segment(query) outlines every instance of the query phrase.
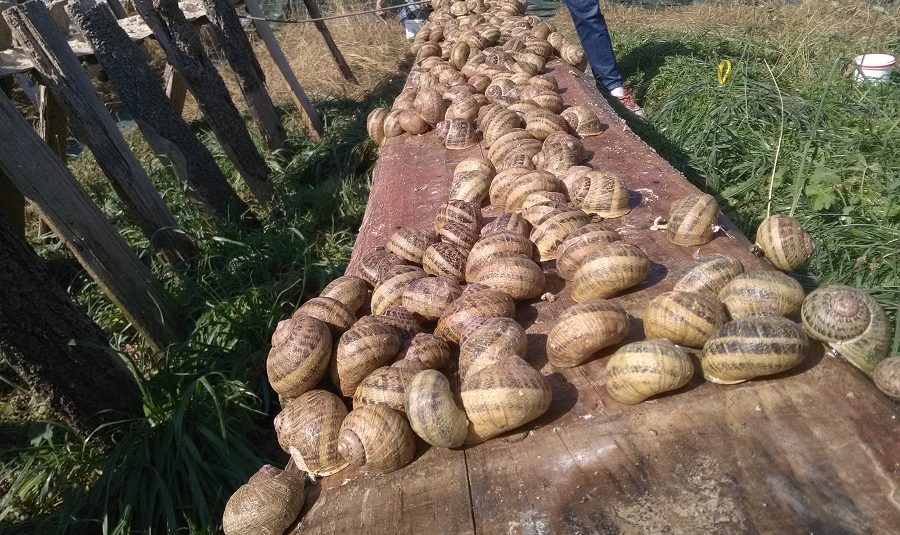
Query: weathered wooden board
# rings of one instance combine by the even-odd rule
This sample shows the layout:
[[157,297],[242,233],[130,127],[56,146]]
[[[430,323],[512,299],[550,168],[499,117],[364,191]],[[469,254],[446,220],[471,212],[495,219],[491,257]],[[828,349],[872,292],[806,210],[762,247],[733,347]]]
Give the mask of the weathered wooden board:
[[[543,344],[557,314],[572,303],[570,292],[553,273],[553,262],[544,265],[557,301],[520,304],[516,318],[529,328],[529,360],[552,380],[554,400],[548,413],[521,432],[458,451],[431,449],[407,467],[388,475],[371,477],[350,469],[322,480],[296,533],[500,533],[504,534],[826,532],[890,533],[900,527],[900,430],[897,423],[898,405],[879,394],[865,377],[830,356],[811,355],[801,368],[779,376],[732,386],[704,383],[699,377],[675,393],[634,406],[618,404],[605,392],[605,361],[615,348],[603,351],[600,358],[575,369],[557,369],[547,363]],[[671,202],[698,190],[640,140],[615,115],[584,75],[559,66],[554,68],[566,103],[591,105],[610,127],[603,135],[585,140],[593,168],[618,172],[637,195],[632,214],[606,223],[622,232],[625,241],[643,247],[655,264],[648,282],[617,299],[635,319],[628,342],[640,337],[642,309],[653,296],[670,289],[697,249],[671,246],[663,233],[648,230],[656,215],[666,215]],[[383,242],[397,226],[430,226],[437,206],[446,201],[453,165],[474,151],[443,151],[431,133],[424,136],[393,138],[383,148],[353,259]],[[724,232],[700,252],[722,251],[740,258],[749,270],[769,268],[749,252],[749,241],[723,218]]]

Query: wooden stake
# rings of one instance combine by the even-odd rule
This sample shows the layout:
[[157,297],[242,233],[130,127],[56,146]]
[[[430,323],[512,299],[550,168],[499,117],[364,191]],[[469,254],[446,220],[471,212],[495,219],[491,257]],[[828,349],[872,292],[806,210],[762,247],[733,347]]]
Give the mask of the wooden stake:
[[184,79],[172,65],[167,63],[165,67],[163,76],[165,93],[173,109],[179,116],[183,115],[184,108],[187,94],[187,90]]
[[[68,135],[68,120],[65,110],[53,96],[46,86],[41,86],[39,92],[39,115],[37,127],[38,134],[59,157],[62,161],[66,162]],[[37,232],[38,236],[47,236],[52,232],[50,227],[43,218],[39,218]]]
[[57,100],[64,104],[68,110],[76,136],[89,146],[98,164],[110,181],[121,199],[152,244],[171,262],[184,262],[194,256],[195,250],[190,240],[176,229],[177,223],[154,187],[94,89],[88,77],[41,0],[30,0],[6,10],[3,14],[18,40],[29,54],[44,82]]
[[189,325],[178,306],[149,269],[127,245],[118,232],[105,218],[65,165],[49,146],[40,139],[31,126],[17,111],[5,94],[0,94],[0,131],[5,133],[4,142],[0,144],[0,171],[34,204],[86,270],[97,282],[110,299],[115,303],[155,349],[161,350],[171,343],[184,340],[190,331]]
[[245,5],[251,17],[255,17],[252,21],[272,58],[291,90],[291,94],[297,109],[304,114],[307,128],[310,136],[314,141],[319,141],[323,133],[323,125],[315,108],[308,98],[290,65],[268,22],[260,19],[264,16],[257,0],[245,0]]
[[[324,21],[320,20],[315,20],[314,24],[316,28],[321,34],[332,57],[346,81],[357,86],[359,84],[356,78],[336,44]],[[317,5],[316,0],[303,0],[309,14],[310,18],[317,19],[322,18],[322,14]]]

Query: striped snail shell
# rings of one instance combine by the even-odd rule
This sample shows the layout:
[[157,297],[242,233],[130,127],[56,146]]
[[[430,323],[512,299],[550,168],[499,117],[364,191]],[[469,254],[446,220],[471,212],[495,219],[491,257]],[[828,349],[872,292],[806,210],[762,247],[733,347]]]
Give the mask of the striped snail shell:
[[401,128],[407,133],[414,135],[424,134],[426,132],[430,130],[430,126],[421,115],[416,112],[409,110],[403,110],[398,116],[398,121]]
[[475,291],[468,292],[464,291],[460,298],[450,305],[438,321],[434,334],[454,343],[458,343],[463,332],[465,325],[470,321],[481,318],[498,317],[504,317],[513,318],[515,314],[515,304],[513,300],[507,293],[493,288],[482,287]]
[[556,92],[559,88],[557,79],[551,74],[539,74],[530,78],[528,84],[534,86],[539,87],[547,91],[552,91]]
[[448,150],[462,150],[473,146],[478,143],[478,139],[474,124],[464,119],[451,119],[442,121],[436,124],[435,131],[438,138]]
[[578,229],[590,223],[591,219],[587,214],[579,210],[566,207],[551,214],[534,227],[531,238],[537,250],[540,261],[552,260],[557,258],[559,245],[569,236]]
[[[450,87],[443,95],[444,100],[450,100],[451,105],[474,95],[478,94],[477,90],[471,84],[466,83]],[[477,116],[477,108],[474,114],[470,120],[474,120]],[[486,99],[483,95],[479,95],[484,101],[486,104]],[[480,107],[482,103],[478,101],[477,106]]]
[[483,227],[483,237],[492,233],[508,231],[522,235],[524,237],[530,236],[531,224],[519,214],[507,212],[505,212]]
[[617,232],[604,229],[597,223],[589,223],[573,231],[557,248],[557,254],[556,265],[558,274],[565,280],[572,281],[578,269],[590,254],[608,245],[621,239]]
[[414,103],[417,95],[417,90],[413,89],[406,89],[399,94],[394,100],[390,111],[410,110],[414,111],[415,109]]
[[439,45],[432,43],[424,43],[419,49],[416,54],[416,61],[420,62],[430,57],[441,57],[441,49]]
[[352,311],[340,302],[335,299],[327,297],[314,297],[309,300],[298,308],[291,317],[295,318],[305,316],[317,318],[326,324],[333,336],[338,336],[352,326],[355,322],[356,318]]
[[[484,105],[479,109],[477,117],[475,121],[476,125],[484,132],[494,115],[505,109],[501,104],[490,102],[488,104]],[[488,137],[486,134],[484,141],[487,146],[488,143]]]
[[448,222],[440,229],[439,236],[441,241],[456,245],[466,250],[470,250],[471,248],[478,239],[480,235],[480,227],[465,223],[459,222]]
[[[539,140],[543,140],[554,132],[560,131],[564,132],[568,131],[568,124],[561,116],[540,107],[525,114],[525,130],[530,133]],[[539,88],[538,91],[543,92]]]
[[506,110],[514,112],[518,115],[524,120],[526,114],[532,111],[542,109],[536,105],[532,103],[526,102],[518,102],[507,107]]
[[584,51],[580,46],[572,44],[564,44],[559,51],[561,59],[570,65],[580,70],[585,71],[587,64],[587,60]]
[[326,297],[334,299],[343,304],[350,312],[357,313],[364,303],[368,294],[369,286],[368,282],[361,278],[353,275],[345,275],[337,278],[331,282],[320,292],[319,297]]
[[465,439],[469,423],[465,413],[456,404],[448,379],[437,370],[425,370],[416,374],[406,387],[405,410],[412,429],[416,434],[432,446],[450,448],[461,446]]
[[282,471],[270,465],[265,465],[245,484],[238,488],[226,504],[222,522],[225,535],[274,535],[283,533],[298,517],[304,504],[306,497],[303,479],[291,471]]
[[487,182],[491,181],[495,173],[494,165],[486,158],[478,156],[471,156],[462,160],[454,169],[453,180],[456,181],[470,174],[475,174]]
[[503,291],[515,300],[527,300],[538,296],[544,290],[545,280],[543,271],[535,262],[525,255],[514,255],[495,258],[492,262],[479,269],[475,275],[475,282]]
[[607,390],[613,398],[621,403],[632,404],[639,403],[655,395],[679,389],[688,383],[694,374],[693,364],[689,356],[670,341],[665,339],[637,341],[621,347],[610,358],[606,368],[607,381],[606,386]]
[[525,167],[513,167],[497,173],[492,182],[489,190],[490,204],[496,206],[505,206],[509,191],[513,185],[519,182],[519,178],[528,174],[532,171]]
[[535,138],[528,132],[523,129],[514,129],[500,136],[490,147],[488,151],[488,157],[495,165],[508,159],[516,153],[534,153],[541,150],[542,145],[541,141]]
[[462,405],[470,421],[466,442],[473,443],[480,442],[517,428],[537,418],[546,412],[552,400],[552,392],[548,380],[520,357],[509,356],[468,375],[462,385],[461,392]]
[[527,43],[524,49],[514,52],[512,55],[516,61],[513,67],[514,72],[527,73],[529,78],[540,73],[544,68],[546,64],[546,57],[527,49]]
[[578,180],[584,177],[594,169],[587,165],[577,165],[569,168],[564,175],[562,175],[561,179],[566,186],[568,194],[572,199],[572,191]]
[[495,78],[491,84],[485,89],[485,96],[492,101],[507,94],[515,88],[516,84],[508,78]]
[[469,77],[468,81],[479,93],[483,94],[491,82],[491,78],[483,74],[475,74]]
[[619,304],[603,299],[594,299],[575,304],[562,312],[547,336],[546,350],[549,362],[558,367],[571,367],[578,366],[586,362],[601,349],[614,345],[625,339],[629,329],[629,321],[627,313]]
[[468,250],[464,249],[457,245],[450,243],[441,242],[437,244],[432,245],[427,248],[423,257],[423,268],[426,273],[437,276],[447,276],[455,279],[461,282],[465,280],[464,272],[468,254]]
[[378,247],[365,254],[361,257],[357,267],[357,275],[373,286],[379,282],[390,268],[396,265],[405,264],[404,260],[389,252],[383,247]]
[[544,190],[529,194],[523,201],[522,204],[523,210],[531,206],[539,204],[549,203],[564,204],[568,201],[566,193],[559,191],[542,191]]
[[883,393],[894,400],[900,400],[900,357],[895,356],[883,359],[874,369],[873,378],[874,385]]
[[413,373],[431,368],[417,358],[402,358],[391,364],[391,367],[402,369]]
[[387,366],[374,369],[358,386],[353,396],[353,407],[369,404],[382,404],[400,412],[404,412],[404,401],[406,389],[415,372],[398,367]]
[[393,330],[398,337],[402,346],[409,343],[415,336],[424,331],[414,314],[406,310],[401,306],[396,306],[389,309],[382,315],[372,315],[361,318],[353,327],[360,327],[375,324],[386,326]]
[[482,105],[479,99],[473,96],[468,96],[459,99],[451,103],[447,108],[444,118],[445,120],[458,119],[469,121],[473,121],[477,118],[477,114]]
[[544,141],[544,148],[558,144],[562,145],[573,151],[576,159],[580,162],[584,160],[586,156],[583,144],[577,137],[565,132],[556,132],[548,136]]
[[756,244],[775,267],[783,271],[794,271],[802,268],[807,264],[815,249],[815,243],[812,237],[805,231],[797,220],[789,216],[783,215],[774,215],[765,219],[758,228],[756,236]]
[[283,399],[299,396],[314,387],[323,377],[331,359],[332,337],[325,323],[313,317],[302,316],[297,318],[280,321],[272,337],[272,346],[266,361],[267,376],[272,387]]
[[386,138],[384,128],[384,123],[389,111],[383,108],[374,108],[369,114],[366,121],[367,131],[371,139],[379,146],[383,145]]
[[713,239],[714,230],[719,214],[719,208],[714,198],[707,194],[695,194],[682,198],[672,204],[667,225],[667,234],[670,242],[677,245],[686,246],[693,246],[705,244]]
[[351,464],[365,467],[370,474],[380,474],[392,472],[406,465],[413,459],[415,452],[415,440],[414,435],[405,418],[402,414],[385,405],[375,404],[355,407],[344,420],[340,430],[338,448],[342,456]]
[[889,323],[883,310],[871,295],[861,290],[843,285],[829,285],[812,291],[802,303],[801,314],[802,323],[809,336],[826,344],[859,369],[871,376],[879,362],[886,357],[890,349],[891,335]]
[[552,32],[556,31],[556,27],[551,23],[541,21],[534,25],[531,30],[531,35],[538,38],[538,39],[545,40]]
[[[524,201],[530,194],[543,191],[554,192],[561,192],[565,189],[563,183],[552,174],[544,171],[531,171],[518,177],[505,191],[505,200],[502,206],[505,210],[512,212],[520,212]],[[496,204],[492,195],[492,204]],[[498,192],[502,190],[498,186]]]
[[723,254],[715,253],[710,255],[696,258],[700,263],[688,270],[675,284],[673,289],[677,291],[701,293],[715,297],[719,295],[722,288],[735,277],[744,272],[744,267],[740,261],[730,256]]
[[386,246],[386,250],[400,258],[414,264],[420,264],[425,250],[430,245],[437,242],[438,240],[434,233],[423,229],[416,229],[403,227],[396,230],[391,236]]
[[372,294],[371,303],[371,309],[374,314],[382,314],[388,309],[392,307],[401,305],[404,292],[411,282],[417,279],[427,277],[423,269],[416,266],[404,265],[399,265],[393,267],[386,275],[383,281],[376,286]]
[[533,245],[529,239],[515,232],[507,231],[503,232],[494,232],[482,237],[473,247],[468,256],[465,269],[465,277],[467,282],[475,282],[478,274],[481,270],[498,258],[517,255],[523,255],[527,258],[531,258],[533,253]]
[[606,298],[641,283],[649,275],[650,262],[643,250],[633,245],[616,242],[604,247],[590,254],[576,272],[573,281],[572,297],[577,302],[582,302],[594,298]]
[[571,106],[562,112],[561,116],[567,123],[571,131],[575,132],[578,136],[583,138],[602,134],[605,128],[595,113],[589,108],[585,106]]
[[565,43],[565,38],[558,31],[554,31],[547,36],[547,40],[558,52]]
[[376,321],[369,320],[356,325],[342,336],[338,343],[334,358],[330,363],[330,375],[333,383],[340,391],[342,395],[350,397],[355,393],[357,387],[371,372],[380,367],[390,364],[400,349],[400,339],[396,331],[391,327]]
[[534,108],[534,109],[548,113],[548,111],[531,102],[532,97],[539,95],[545,92],[545,90],[537,86],[532,86],[527,84],[520,87],[519,92],[519,98],[524,102],[531,104]]
[[404,359],[413,360],[417,360],[423,364],[428,368],[435,369],[443,368],[450,360],[451,356],[450,348],[446,341],[432,334],[426,333],[420,333],[413,338],[405,353]]
[[785,274],[774,271],[754,271],[741,274],[735,277],[723,287],[718,296],[719,300],[724,304],[732,318],[739,318],[752,313],[773,311],[785,316],[793,316],[799,312],[805,296],[805,291],[797,281]]
[[342,470],[347,464],[337,451],[337,440],[341,424],[348,412],[342,400],[334,394],[325,390],[312,390],[292,399],[284,405],[283,409],[275,418],[273,423],[279,443],[284,451],[289,453],[299,469],[319,477],[330,475]]
[[472,171],[455,177],[450,189],[449,196],[449,200],[458,200],[470,202],[481,205],[488,196],[490,181],[490,176],[486,177],[479,172]]
[[526,100],[537,105],[556,114],[563,112],[564,104],[562,97],[554,91],[543,91]]
[[700,348],[726,323],[727,318],[722,304],[715,298],[707,295],[695,293],[673,291],[660,294],[650,301],[644,312],[643,320],[645,334],[648,339],[663,338],[683,346]]
[[533,197],[536,194],[531,194],[523,204],[523,208],[521,214],[527,220],[536,228],[545,220],[551,216],[571,208],[565,202],[552,201],[548,200],[537,203],[527,203],[528,199]]
[[704,377],[711,382],[722,384],[734,384],[746,381],[757,377],[781,373],[795,367],[803,361],[810,344],[800,324],[773,313],[758,313],[736,319],[724,325],[715,336],[707,341],[700,356],[701,365]]
[[405,131],[400,122],[400,118],[404,112],[409,110],[398,109],[394,109],[387,114],[384,120],[383,127],[383,131],[386,138],[396,137],[402,135]]
[[514,130],[521,128],[524,124],[522,118],[514,112],[504,109],[499,109],[489,114],[481,124],[485,146],[490,147],[494,145],[502,136]]
[[631,210],[628,191],[621,177],[606,172],[592,171],[586,174],[590,181],[590,185],[581,205],[581,209],[587,213],[596,214],[606,218],[616,218],[628,214]]
[[526,49],[538,55],[545,60],[551,56],[555,50],[550,43],[542,39],[534,39],[526,42]]
[[444,276],[433,277],[429,276],[412,281],[406,288],[403,294],[402,301],[403,307],[412,312],[418,314],[428,320],[437,320],[449,304],[456,300],[460,295],[462,291],[461,285],[455,278]]
[[574,145],[575,144],[554,142],[549,143],[545,142],[540,153],[535,156],[535,164],[537,168],[550,172],[559,177],[564,177],[568,170],[572,167],[577,165],[583,161],[584,156],[583,147]]
[[479,205],[472,202],[457,200],[452,200],[445,204],[439,207],[435,220],[435,232],[439,233],[447,222],[458,222],[473,226],[481,227],[481,210]]
[[464,380],[468,375],[511,355],[526,357],[528,347],[525,329],[513,319],[504,317],[494,317],[474,320],[467,325],[460,339],[459,364],[459,377]]
[[458,42],[452,48],[449,61],[456,69],[461,69],[468,59],[471,51],[471,48],[467,42]]

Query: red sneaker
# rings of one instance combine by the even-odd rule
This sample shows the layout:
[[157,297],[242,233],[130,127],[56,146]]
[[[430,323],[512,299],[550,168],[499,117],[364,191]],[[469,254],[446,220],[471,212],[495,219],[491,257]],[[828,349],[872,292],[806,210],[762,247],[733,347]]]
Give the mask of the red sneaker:
[[644,111],[637,103],[627,90],[623,88],[624,92],[620,95],[614,95],[623,107],[628,111],[634,115],[641,118],[647,117]]

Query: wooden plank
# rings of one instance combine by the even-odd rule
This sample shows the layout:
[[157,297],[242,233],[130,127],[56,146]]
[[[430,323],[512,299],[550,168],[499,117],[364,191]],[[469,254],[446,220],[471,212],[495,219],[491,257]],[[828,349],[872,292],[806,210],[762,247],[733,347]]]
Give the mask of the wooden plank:
[[38,0],[31,0],[10,8],[3,14],[18,40],[30,54],[44,82],[56,99],[68,108],[72,127],[78,138],[88,145],[98,163],[132,216],[153,245],[170,262],[184,262],[193,257],[195,250],[187,236],[177,231],[177,223],[128,145],[63,36],[55,26],[47,8]]
[[25,236],[25,199],[4,173],[0,172],[0,217],[10,228],[12,232],[19,236]]
[[[543,265],[555,301],[524,302],[517,307],[517,319],[528,329],[528,360],[550,379],[554,400],[546,415],[512,434],[462,449],[467,467],[465,477],[441,472],[430,501],[453,503],[457,487],[468,486],[475,532],[494,534],[658,533],[761,533],[843,532],[892,533],[900,523],[897,490],[900,443],[897,424],[898,405],[876,391],[870,381],[847,364],[814,351],[799,368],[778,376],[729,386],[706,383],[699,376],[677,392],[636,405],[620,405],[605,392],[605,364],[616,346],[602,351],[598,358],[575,369],[557,369],[546,362],[546,335],[561,311],[572,304],[571,291],[555,273],[554,261]],[[719,251],[738,257],[748,269],[772,269],[749,251],[750,242],[723,216],[724,232],[700,248],[679,248],[669,243],[664,232],[649,232],[654,217],[667,214],[672,202],[698,190],[633,134],[597,93],[592,79],[558,63],[550,63],[566,103],[590,106],[610,128],[602,135],[583,140],[594,168],[619,173],[635,195],[631,214],[603,223],[646,251],[655,264],[648,282],[616,299],[634,318],[627,343],[642,336],[641,314],[652,297],[671,289],[684,270],[695,264],[691,254]],[[383,243],[398,226],[430,227],[436,208],[446,200],[455,163],[479,150],[446,151],[430,132],[422,136],[401,136],[387,140],[373,175],[373,187],[349,272],[362,254]],[[411,486],[424,484],[433,468],[459,455],[458,451],[435,449],[393,474],[371,478],[350,470],[322,479],[320,494],[301,525],[310,532],[337,533],[362,524],[359,497],[370,493],[367,510],[391,509],[398,496],[385,493],[378,502],[371,499],[388,482]],[[370,517],[365,533],[380,535],[399,533],[393,518]],[[453,532],[428,526],[415,532],[423,535]],[[426,506],[422,516],[438,514]],[[485,208],[488,219],[497,211]]]
[[180,116],[183,114],[187,93],[187,89],[184,79],[172,65],[167,63],[164,69],[164,77],[163,75],[165,93],[174,111]]
[[26,197],[38,208],[53,230],[66,244],[73,254],[106,294],[155,349],[162,350],[170,343],[182,341],[190,331],[190,325],[181,310],[148,268],[128,246],[116,230],[103,216],[66,166],[46,143],[42,141],[5,95],[0,94],[0,131],[7,133],[0,147],[0,169]]
[[122,4],[119,0],[107,0],[105,2],[117,20],[118,19],[123,19],[127,17],[127,13]]
[[246,0],[245,5],[250,16],[254,17],[252,21],[266,48],[291,90],[291,95],[298,110],[303,114],[309,135],[315,141],[319,141],[323,133],[323,124],[314,106],[307,96],[291,67],[269,23],[263,19],[264,15],[257,0]]
[[140,47],[131,41],[107,9],[93,0],[72,0],[68,7],[73,20],[94,48],[96,57],[103,66],[123,103],[131,112],[147,142],[161,160],[171,163],[177,176],[190,187],[189,194],[193,199],[207,206],[218,216],[225,219],[246,216],[252,220],[248,207],[236,194],[207,148],[199,141],[189,126],[171,106],[157,78],[143,59]]
[[238,81],[241,92],[256,123],[269,149],[276,150],[284,147],[286,135],[274,105],[265,87],[265,77],[235,10],[227,0],[204,0],[210,32],[215,46],[228,62]]
[[[351,84],[358,85],[358,82],[350,67],[337,46],[325,22],[321,20],[314,20],[314,25],[321,35],[326,44],[330,54],[338,67],[345,80]],[[315,0],[303,0],[310,18],[315,19],[322,19],[322,14]]]
[[[0,50],[9,49],[13,44],[11,31],[5,21],[0,17]],[[12,2],[5,0],[0,0],[0,13],[14,4]]]
[[[37,131],[39,135],[64,163],[67,159],[68,127],[68,119],[65,110],[53,96],[46,86],[41,86],[39,96],[39,113]],[[52,230],[46,221],[42,218],[38,218],[37,234],[39,238],[45,239],[50,237]]]
[[231,100],[229,93],[217,70],[205,53],[196,28],[186,20],[175,0],[134,0],[135,8],[153,32],[168,60],[182,75],[186,85],[194,97],[204,117],[216,135],[223,149],[256,198],[261,202],[268,202],[273,196],[272,186],[268,179],[269,170],[264,160],[256,148],[241,116]]

